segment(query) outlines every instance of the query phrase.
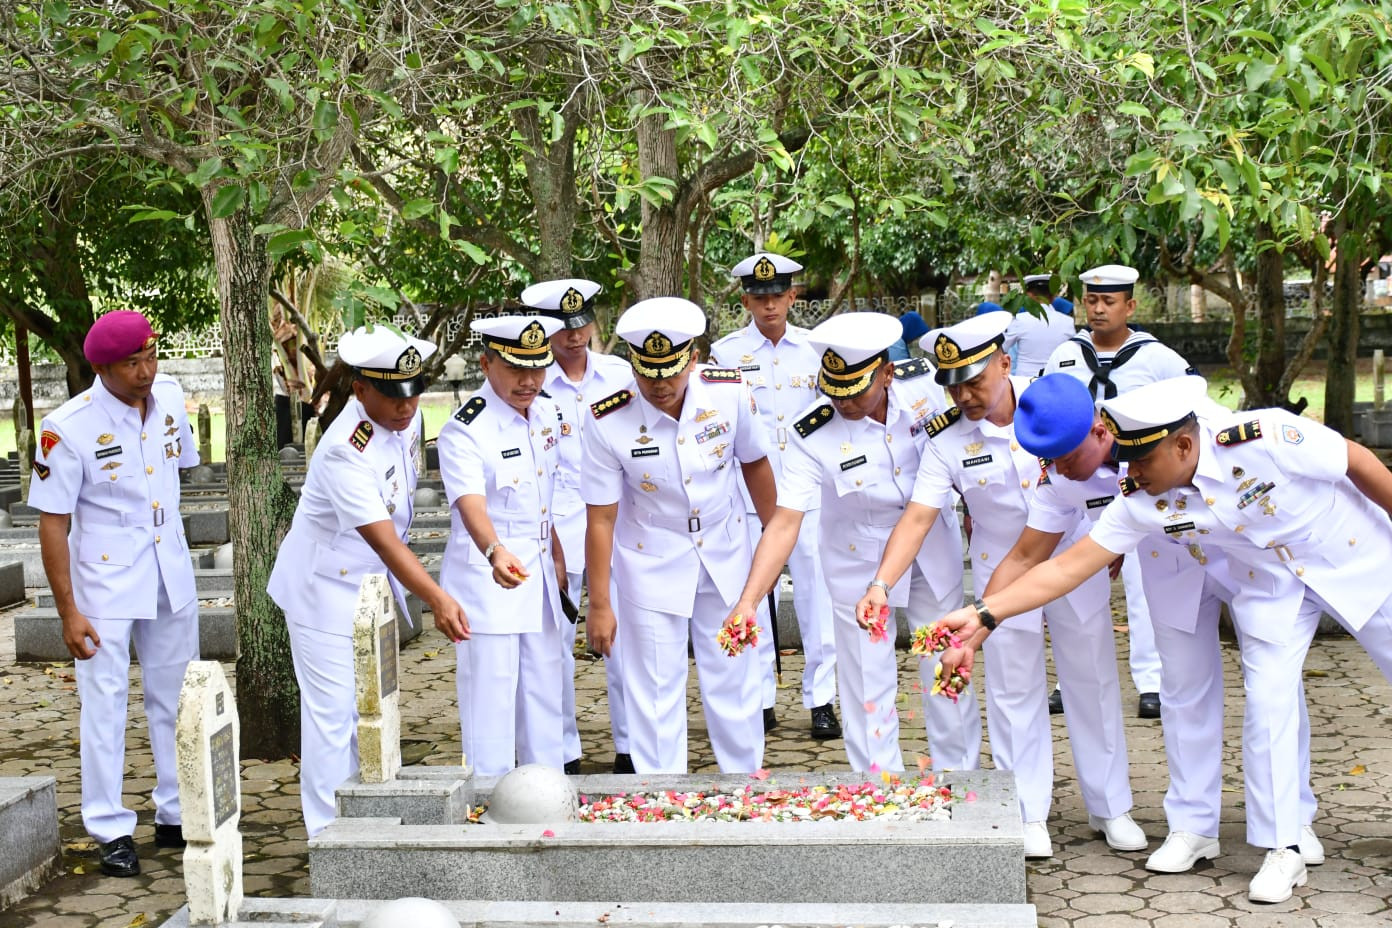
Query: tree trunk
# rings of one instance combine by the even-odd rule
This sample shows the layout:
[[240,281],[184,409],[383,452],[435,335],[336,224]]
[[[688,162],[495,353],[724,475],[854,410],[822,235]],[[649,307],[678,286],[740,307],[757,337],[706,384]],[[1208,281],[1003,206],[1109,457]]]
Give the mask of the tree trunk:
[[1326,377],[1324,423],[1347,437],[1353,434],[1353,410],[1359,319],[1363,296],[1362,279],[1362,265],[1368,244],[1357,222],[1351,222],[1347,213],[1340,213],[1334,224],[1333,244],[1336,249],[1331,314],[1328,328],[1329,354]]
[[[1259,393],[1250,399],[1254,408],[1285,407],[1289,402],[1288,397],[1279,391],[1286,364],[1285,323],[1285,306],[1283,290],[1283,257],[1275,248],[1263,248],[1256,255],[1255,282],[1255,297],[1258,322],[1256,352],[1253,374]],[[1259,224],[1256,230],[1258,241],[1268,241],[1274,237],[1269,225]]]
[[[689,210],[681,196],[660,204],[652,203],[645,197],[641,209],[641,233],[637,299],[680,294],[683,268],[683,243]],[[637,128],[637,140],[641,178],[664,177],[676,182],[680,180],[675,130],[663,128],[663,115],[649,115],[641,119]]]
[[568,278],[573,272],[573,241],[579,204],[575,174],[574,143],[580,120],[579,110],[573,107],[565,113],[561,137],[548,145],[547,133],[535,108],[525,108],[514,111],[514,123],[527,141],[523,159],[536,215],[539,248],[538,273],[540,279]]
[[[282,613],[265,591],[275,556],[292,518],[296,499],[282,477],[275,438],[271,368],[271,336],[268,319],[270,265],[264,237],[252,235],[254,219],[243,209],[227,219],[209,219],[216,271],[223,340],[228,461],[229,528],[234,550],[234,585],[240,655],[237,662],[237,695],[242,726],[241,749],[243,757],[282,758],[299,750],[299,693],[292,665],[288,631]],[[216,184],[203,189],[205,207],[210,207]]]

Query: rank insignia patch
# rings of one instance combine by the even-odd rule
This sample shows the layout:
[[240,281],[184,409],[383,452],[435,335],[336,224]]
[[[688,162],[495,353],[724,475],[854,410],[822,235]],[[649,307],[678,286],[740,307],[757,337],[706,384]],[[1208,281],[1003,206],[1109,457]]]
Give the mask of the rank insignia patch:
[[1217,443],[1222,446],[1230,446],[1260,438],[1262,434],[1260,420],[1252,420],[1247,422],[1221,430],[1216,437]]
[[739,369],[713,368],[708,368],[701,371],[701,380],[708,383],[737,383],[742,382],[742,375]]
[[800,419],[793,426],[800,436],[807,438],[817,430],[831,420],[833,410],[829,404],[822,404]]
[[632,392],[628,390],[621,390],[592,404],[590,408],[594,417],[599,419],[608,414],[627,405],[633,398]]
[[1126,476],[1119,481],[1119,488],[1124,496],[1129,496],[1138,489],[1138,485],[1134,479]]
[[350,443],[353,447],[361,452],[368,446],[373,434],[373,424],[368,420],[361,420],[350,437]]
[[45,458],[53,447],[57,445],[61,440],[60,436],[57,433],[47,429],[44,429],[41,434],[40,441],[40,448]]
[[961,412],[958,407],[954,406],[947,411],[933,417],[925,427],[926,434],[931,438],[944,431],[961,418]]
[[470,424],[486,406],[486,401],[481,397],[475,396],[468,401],[454,416],[455,419],[466,425]]
[[33,471],[41,480],[46,480],[51,473],[51,469],[41,461],[34,461],[32,465]]

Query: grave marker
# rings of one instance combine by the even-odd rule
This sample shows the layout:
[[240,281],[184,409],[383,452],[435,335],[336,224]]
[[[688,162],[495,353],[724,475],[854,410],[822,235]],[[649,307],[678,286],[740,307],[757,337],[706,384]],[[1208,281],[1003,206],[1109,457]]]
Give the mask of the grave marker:
[[210,410],[206,404],[200,404],[197,413],[198,447],[201,463],[206,464],[212,464],[212,442],[211,438],[212,422]]
[[365,783],[382,783],[393,779],[401,767],[398,650],[398,634],[393,596],[385,574],[367,574],[361,583],[354,623],[354,647],[358,721],[359,779]]
[[307,465],[312,456],[320,437],[320,427],[318,417],[311,417],[305,428],[304,438],[305,460]]
[[21,500],[28,501],[29,487],[32,476],[33,452],[32,432],[26,427],[22,427],[17,430],[17,444],[19,460],[19,476],[21,496]]
[[235,700],[218,661],[194,661],[188,665],[179,701],[176,725],[176,749],[184,836],[187,842],[183,865],[189,908],[189,924],[212,925],[235,921],[242,901],[242,841],[239,829],[240,813],[239,728]]

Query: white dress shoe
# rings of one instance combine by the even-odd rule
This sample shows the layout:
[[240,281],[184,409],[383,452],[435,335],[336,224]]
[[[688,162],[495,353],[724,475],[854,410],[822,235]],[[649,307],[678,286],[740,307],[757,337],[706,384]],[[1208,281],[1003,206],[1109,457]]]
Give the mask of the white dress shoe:
[[1277,848],[1267,852],[1264,863],[1249,885],[1249,899],[1254,902],[1279,903],[1290,898],[1295,887],[1305,885],[1307,881],[1306,867],[1299,852],[1286,848]]
[[1053,850],[1050,835],[1046,825],[1043,821],[1025,822],[1023,828],[1023,839],[1024,857],[1029,858],[1049,858],[1053,856]]
[[1212,859],[1219,855],[1219,840],[1215,837],[1209,837],[1183,831],[1174,831],[1169,834],[1160,848],[1151,854],[1144,865],[1147,870],[1164,873],[1180,873],[1189,871],[1200,859]]
[[1307,866],[1315,866],[1325,863],[1325,853],[1323,845],[1311,825],[1307,825],[1302,828],[1298,843],[1302,859]]
[[1148,842],[1146,836],[1139,826],[1133,821],[1128,813],[1113,818],[1107,819],[1089,815],[1088,822],[1090,827],[1103,833],[1107,844],[1114,850],[1129,851],[1145,850]]

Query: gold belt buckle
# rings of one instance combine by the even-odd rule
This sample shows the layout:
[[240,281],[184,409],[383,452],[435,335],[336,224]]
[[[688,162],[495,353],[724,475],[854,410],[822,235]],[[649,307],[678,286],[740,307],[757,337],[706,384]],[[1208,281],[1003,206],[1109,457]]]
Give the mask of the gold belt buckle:
[[1277,555],[1280,562],[1285,563],[1294,559],[1293,555],[1288,546],[1281,544],[1273,546],[1273,549]]

